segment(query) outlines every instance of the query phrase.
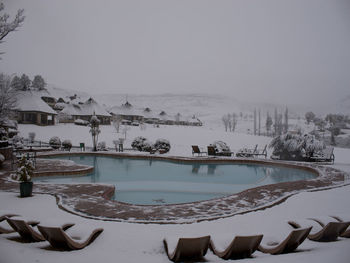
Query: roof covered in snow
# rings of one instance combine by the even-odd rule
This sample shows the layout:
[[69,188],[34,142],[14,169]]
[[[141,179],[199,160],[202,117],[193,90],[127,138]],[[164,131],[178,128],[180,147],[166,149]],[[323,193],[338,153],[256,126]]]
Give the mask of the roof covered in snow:
[[66,105],[64,109],[60,112],[62,113],[73,116],[73,115],[82,116],[90,116],[94,114],[94,113],[98,116],[106,116],[110,117],[111,115],[101,106],[93,99],[89,98],[85,103],[81,104],[74,104],[70,103]]
[[95,112],[95,115],[100,116],[111,116],[110,114],[92,98],[89,98],[85,103],[81,105],[81,109],[82,113],[81,115],[93,115]]
[[19,111],[25,111],[42,112],[50,114],[57,114],[54,110],[37,95],[30,92],[24,92],[17,96],[17,105],[16,109]]

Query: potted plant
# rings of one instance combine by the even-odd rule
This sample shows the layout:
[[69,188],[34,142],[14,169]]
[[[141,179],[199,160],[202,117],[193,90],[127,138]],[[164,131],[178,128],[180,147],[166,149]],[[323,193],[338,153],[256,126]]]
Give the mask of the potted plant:
[[33,181],[32,183],[31,179],[33,175],[34,169],[33,165],[31,161],[27,159],[25,155],[23,155],[19,161],[18,168],[15,175],[14,174],[15,179],[19,181],[20,183],[20,196],[23,197],[27,197],[32,195]]

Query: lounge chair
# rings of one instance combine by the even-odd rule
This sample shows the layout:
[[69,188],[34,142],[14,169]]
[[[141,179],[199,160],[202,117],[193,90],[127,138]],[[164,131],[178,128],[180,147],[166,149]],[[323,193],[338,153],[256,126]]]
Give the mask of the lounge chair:
[[[339,236],[342,237],[346,238],[350,238],[350,228],[348,228],[350,224],[347,227],[346,224],[344,224],[344,229],[340,229],[340,233]],[[344,223],[349,223],[349,221],[343,221],[340,217],[336,216],[330,216],[339,222]],[[323,222],[319,220],[314,218],[309,218],[312,220],[313,220],[318,223],[323,227],[324,227],[324,223]]]
[[[6,234],[16,232],[12,229],[10,229],[4,228],[0,226],[0,234]],[[18,216],[14,214],[5,214],[1,216],[0,217],[0,222],[1,222],[5,220],[7,219],[5,218],[11,218],[9,217]]]
[[207,146],[208,153],[207,151],[208,155],[209,156],[215,156],[216,154],[216,152],[214,146]]
[[194,157],[194,154],[198,154],[196,155],[201,156],[203,154],[207,154],[207,152],[199,150],[201,149],[196,145],[192,145],[192,154]]
[[203,258],[207,252],[208,248],[209,248],[210,236],[202,236],[204,237],[192,238],[179,238],[177,245],[173,253],[169,254],[167,241],[164,238],[163,242],[166,253],[169,259],[174,262],[185,261],[203,260]]
[[38,229],[44,238],[50,243],[53,248],[68,250],[75,250],[82,249],[87,246],[91,243],[102,233],[103,229],[101,228],[96,229],[92,231],[92,232],[86,240],[82,242],[78,242],[74,240],[74,238],[65,233],[63,229],[59,227],[49,227],[38,225]]
[[335,158],[334,151],[334,147],[326,147],[325,149],[319,152],[312,154],[314,155],[310,157],[311,160],[317,162],[329,162],[334,163]]
[[[346,229],[350,224],[350,222],[330,222],[325,225],[314,219],[310,219],[318,223],[322,226],[321,230],[315,233],[311,234],[308,235],[308,238],[313,241],[322,242],[327,242],[336,241],[340,234],[346,230]],[[288,223],[293,227],[295,228],[299,228],[301,227],[298,223],[293,221],[289,221]]]
[[256,154],[258,153],[258,145],[256,145],[254,149],[244,148],[239,150],[236,154],[237,157],[252,157]]
[[262,149],[257,149],[257,147],[256,145],[256,149],[253,153],[253,156],[265,156],[266,159],[267,157],[267,145],[264,145],[266,146]]
[[260,243],[263,237],[263,235],[256,235],[252,236],[236,236],[227,248],[223,251],[219,251],[216,249],[214,244],[212,240],[211,239],[209,248],[213,251],[214,254],[221,258],[226,260],[231,259],[240,259],[249,257],[257,250]]
[[259,245],[259,246],[258,250],[264,253],[275,254],[289,253],[292,252],[297,249],[297,248],[308,236],[310,232],[312,227],[308,227],[310,228],[305,228],[294,230],[288,235],[286,239],[279,244],[278,244],[274,247],[269,248]]
[[[18,232],[21,237],[26,240],[32,242],[37,242],[44,241],[45,239],[41,234],[32,228],[40,223],[36,221],[29,221],[27,222],[22,219],[16,219],[8,218],[6,219],[9,225],[17,232]],[[64,224],[63,226],[62,224],[62,229],[66,230],[74,225],[75,224]]]
[[[350,229],[348,226],[348,228],[344,230],[345,231],[341,233],[340,236],[340,237],[349,238],[350,238]],[[332,217],[338,221],[339,222],[344,222],[340,217],[336,216],[330,216]]]

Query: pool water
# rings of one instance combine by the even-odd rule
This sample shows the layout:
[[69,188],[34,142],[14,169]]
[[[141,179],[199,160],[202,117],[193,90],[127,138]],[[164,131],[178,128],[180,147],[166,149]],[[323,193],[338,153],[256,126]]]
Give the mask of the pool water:
[[317,176],[313,173],[299,169],[257,164],[218,164],[210,163],[206,164],[192,163],[182,163],[167,161],[144,159],[118,158],[94,156],[61,156],[56,159],[68,159],[80,164],[94,166],[94,172],[85,176],[77,176],[69,177],[65,176],[38,178],[35,181],[44,181],[52,183],[105,183],[114,184],[116,188],[114,199],[118,201],[134,204],[150,205],[159,204],[170,204],[183,203],[206,200],[217,198],[240,192],[247,189],[263,185],[292,181],[313,179]]

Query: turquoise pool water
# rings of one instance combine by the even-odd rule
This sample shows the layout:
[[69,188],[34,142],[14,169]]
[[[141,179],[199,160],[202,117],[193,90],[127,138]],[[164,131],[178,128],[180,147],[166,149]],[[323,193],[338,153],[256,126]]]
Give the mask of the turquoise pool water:
[[268,165],[246,164],[218,164],[180,163],[168,161],[142,159],[118,158],[91,156],[61,156],[56,159],[68,159],[80,164],[95,166],[94,173],[84,176],[66,177],[68,176],[38,178],[35,180],[58,183],[104,183],[115,184],[116,188],[114,200],[134,204],[169,204],[182,203],[212,199],[228,195],[258,186],[283,182],[313,179],[316,175],[305,170]]

